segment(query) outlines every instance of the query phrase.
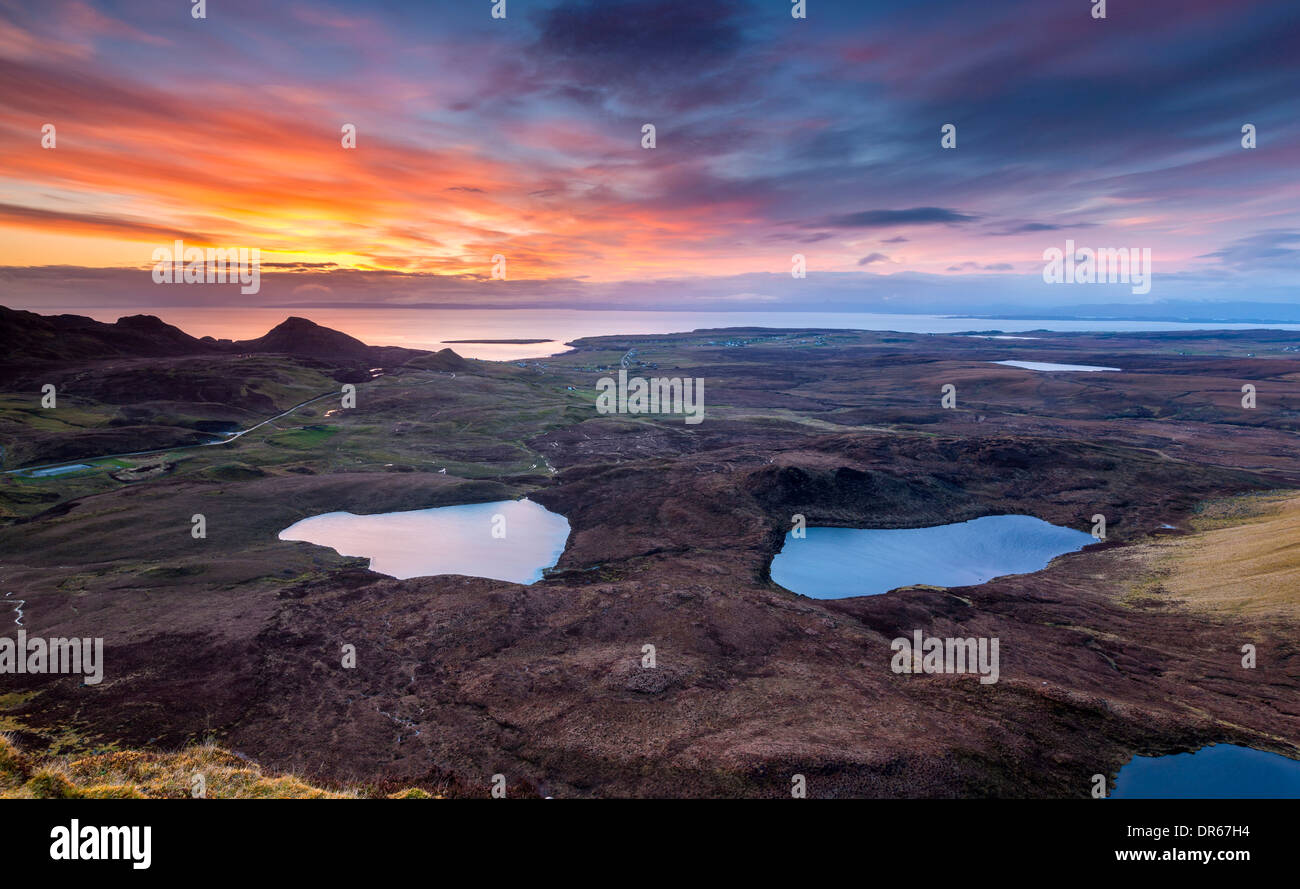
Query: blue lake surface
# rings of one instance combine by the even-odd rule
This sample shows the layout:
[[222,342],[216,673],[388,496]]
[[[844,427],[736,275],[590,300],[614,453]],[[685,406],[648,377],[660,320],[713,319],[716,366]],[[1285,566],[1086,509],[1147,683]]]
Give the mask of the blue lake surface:
[[1237,745],[1217,744],[1193,752],[1153,757],[1136,756],[1119,771],[1111,798],[1215,799],[1300,798],[1300,762],[1280,755]]
[[570,530],[568,520],[525,498],[517,501],[501,501],[368,515],[334,512],[306,518],[279,532],[279,540],[302,541],[333,548],[344,556],[370,557],[370,570],[398,578],[455,574],[530,584],[542,579],[544,569],[555,565],[564,550]]
[[1054,525],[1028,515],[986,516],[965,522],[924,528],[874,530],[808,526],[804,540],[787,533],[783,548],[773,560],[770,577],[783,588],[814,598],[830,599],[881,594],[913,583],[947,587],[979,584],[999,576],[1039,571],[1058,555],[1079,550],[1097,541],[1088,533]]

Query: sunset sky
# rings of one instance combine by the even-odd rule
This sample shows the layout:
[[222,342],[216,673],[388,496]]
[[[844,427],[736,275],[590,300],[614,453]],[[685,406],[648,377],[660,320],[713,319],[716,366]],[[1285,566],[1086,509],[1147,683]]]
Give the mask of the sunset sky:
[[[789,0],[508,1],[505,20],[491,18],[492,0],[345,3],[208,0],[206,20],[192,19],[188,0],[0,2],[0,303],[28,307],[188,304],[232,299],[230,289],[168,288],[150,282],[151,252],[182,237],[188,245],[261,248],[264,287],[247,304],[402,304],[853,308],[892,311],[1171,300],[1300,301],[1300,9],[1295,0],[1109,0],[1106,20],[1092,19],[1090,0],[807,0],[808,19],[792,20]],[[1151,247],[1156,280],[1144,297],[1124,287],[1050,287],[1042,282],[1043,251],[1070,238],[1087,247]],[[489,281],[492,255],[507,256],[509,281]],[[791,279],[791,254],[807,256],[808,278]],[[940,147],[940,127],[956,124],[957,148]],[[341,147],[341,126],[357,126],[357,149]],[[1241,126],[1257,127],[1258,148],[1242,148]],[[657,148],[640,147],[644,123],[657,127]],[[58,146],[41,148],[41,129],[54,123]]]

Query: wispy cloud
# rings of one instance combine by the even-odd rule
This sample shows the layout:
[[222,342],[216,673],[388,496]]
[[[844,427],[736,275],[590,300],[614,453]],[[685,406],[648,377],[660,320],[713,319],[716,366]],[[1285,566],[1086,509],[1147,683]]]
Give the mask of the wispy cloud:
[[941,207],[914,207],[905,209],[893,210],[886,209],[868,210],[829,217],[814,225],[847,228],[880,228],[913,225],[958,224],[972,221],[977,217]]
[[[179,237],[198,244],[261,247],[264,261],[323,277],[313,283],[344,299],[351,288],[372,300],[407,299],[370,286],[380,273],[444,294],[486,285],[492,255],[509,257],[511,293],[556,300],[584,291],[576,282],[615,284],[623,296],[659,280],[713,302],[771,304],[769,287],[736,286],[733,278],[787,274],[792,253],[807,255],[805,297],[831,274],[852,276],[862,294],[892,286],[896,303],[941,294],[952,277],[1032,280],[1042,250],[1080,228],[1099,244],[1151,246],[1171,287],[1213,270],[1222,289],[1299,284],[1293,233],[1300,230],[1300,120],[1294,114],[1300,25],[1292,0],[1256,0],[1244,8],[1207,0],[1152,0],[1111,15],[1101,40],[1087,7],[1019,0],[998,4],[817,0],[804,22],[761,0],[685,4],[668,0],[544,0],[511,6],[507,21],[491,20],[488,4],[444,4],[434,16],[421,5],[350,2],[274,4],[228,0],[201,22],[159,0],[134,4],[51,0],[40,4],[0,3],[0,264],[139,268],[155,245]],[[1242,149],[1239,130],[1248,121],[1259,128],[1259,148]],[[957,125],[957,149],[940,147],[940,125]],[[57,126],[58,148],[41,149],[40,126]],[[356,150],[339,145],[344,122],[358,127]],[[656,126],[656,148],[640,147],[646,123]],[[695,280],[734,281],[722,293]]]

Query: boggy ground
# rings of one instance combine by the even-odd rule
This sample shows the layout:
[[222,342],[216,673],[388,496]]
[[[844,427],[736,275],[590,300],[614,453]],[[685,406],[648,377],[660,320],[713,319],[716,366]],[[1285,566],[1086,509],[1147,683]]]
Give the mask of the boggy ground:
[[[1300,756],[1300,666],[1294,606],[1300,592],[1269,589],[1270,609],[1214,609],[1161,583],[1203,504],[1229,496],[1299,488],[1295,337],[1289,334],[1051,335],[1032,341],[850,332],[728,330],[669,336],[593,338],[560,358],[446,369],[419,357],[359,386],[355,410],[315,403],[229,445],[140,458],[171,467],[137,477],[106,465],[73,477],[0,481],[0,591],[22,599],[29,634],[105,637],[106,680],[93,687],[71,678],[0,677],[0,726],[30,750],[175,749],[208,737],[267,768],[323,781],[487,793],[493,774],[505,775],[513,795],[783,796],[802,773],[813,796],[1087,796],[1095,773],[1112,775],[1130,756],[1229,741]],[[1097,512],[1107,516],[1108,542],[1058,559],[1044,571],[960,589],[909,588],[874,597],[818,602],[774,586],[766,571],[796,512],[812,523],[875,527],[922,526],[1014,511],[1088,531]],[[395,581],[322,547],[277,541],[278,530],[307,515],[338,509],[366,513],[526,495],[569,518],[573,531],[565,554],[546,580],[531,586],[452,576]],[[625,362],[633,375],[703,377],[706,421],[595,414],[595,380]],[[889,641],[918,629],[930,636],[998,636],[1002,678],[894,675]],[[1007,358],[1118,366],[1121,374],[1043,374],[988,363]],[[940,408],[942,384],[957,386],[957,408]],[[191,538],[191,514],[207,517],[207,539]],[[1241,408],[1242,384],[1256,385],[1257,408]],[[1258,666],[1243,669],[1241,647],[1257,645]],[[342,646],[356,646],[356,668],[342,668]],[[655,645],[656,669],[642,668],[643,646]],[[299,400],[287,389],[273,411]],[[1256,524],[1289,535],[1292,524]]]

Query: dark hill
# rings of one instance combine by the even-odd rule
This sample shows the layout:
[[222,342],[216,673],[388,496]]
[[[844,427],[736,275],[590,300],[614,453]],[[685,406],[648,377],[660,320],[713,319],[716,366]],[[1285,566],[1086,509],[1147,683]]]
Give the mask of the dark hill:
[[123,357],[161,357],[196,354],[216,350],[213,346],[195,338],[153,316],[141,315],[125,317],[111,324],[76,315],[43,316],[32,312],[14,310],[0,306],[0,340],[4,345],[4,359],[8,361],[69,361]]
[[227,348],[242,352],[279,353],[329,359],[348,359],[369,358],[374,348],[346,334],[327,328],[301,317],[290,317],[262,337],[252,340],[236,341]]
[[457,371],[468,367],[470,363],[450,348],[445,348],[436,352],[424,352],[406,362],[407,366],[423,369],[446,371]]
[[210,337],[196,338],[152,315],[132,315],[109,324],[76,314],[47,316],[0,306],[0,343],[4,343],[0,361],[0,373],[21,372],[46,363],[73,364],[110,359],[189,357],[206,354],[256,353],[281,354],[314,359],[337,365],[396,366],[418,357],[431,369],[457,369],[466,363],[449,348],[435,354],[407,348],[370,346],[355,338],[300,317],[290,317],[260,338],[240,341],[217,340]]

